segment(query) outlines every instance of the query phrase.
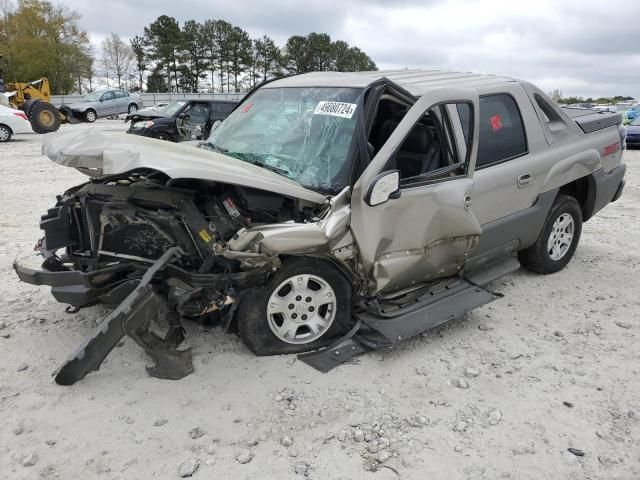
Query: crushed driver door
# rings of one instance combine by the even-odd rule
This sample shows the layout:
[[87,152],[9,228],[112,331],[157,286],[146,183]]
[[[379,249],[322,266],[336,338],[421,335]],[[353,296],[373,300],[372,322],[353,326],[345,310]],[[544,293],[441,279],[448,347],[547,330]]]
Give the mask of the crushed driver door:
[[[443,88],[424,94],[409,110],[355,184],[352,197],[351,227],[359,252],[361,264],[368,278],[370,294],[385,293],[441,277],[455,275],[476,246],[482,229],[472,211],[472,188],[478,138],[478,94],[474,91],[456,88]],[[466,104],[472,111],[467,125],[462,126],[457,108],[461,104]],[[381,203],[379,194],[372,203],[372,192],[386,191],[382,196],[389,198]],[[378,188],[381,180],[384,184],[382,189]],[[400,175],[388,174],[395,170]]]

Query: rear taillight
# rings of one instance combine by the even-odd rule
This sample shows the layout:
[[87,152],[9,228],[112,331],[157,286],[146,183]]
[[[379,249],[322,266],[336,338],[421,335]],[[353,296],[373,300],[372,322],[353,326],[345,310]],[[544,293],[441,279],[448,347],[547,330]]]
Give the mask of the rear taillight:
[[28,118],[24,112],[19,111],[17,112],[13,112],[13,114],[19,117],[25,119],[23,120],[28,120]]

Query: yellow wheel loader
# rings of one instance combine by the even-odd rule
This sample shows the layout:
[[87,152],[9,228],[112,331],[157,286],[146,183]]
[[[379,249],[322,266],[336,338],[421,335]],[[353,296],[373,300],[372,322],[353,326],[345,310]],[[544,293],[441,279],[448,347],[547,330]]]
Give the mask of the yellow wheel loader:
[[14,82],[9,82],[5,83],[5,91],[11,105],[15,108],[24,111],[30,122],[35,133],[50,133],[58,130],[61,123],[78,123],[81,121],[73,116],[70,111],[65,111],[65,107],[59,109],[50,103],[51,96],[49,82],[47,78],[42,78],[28,83]]

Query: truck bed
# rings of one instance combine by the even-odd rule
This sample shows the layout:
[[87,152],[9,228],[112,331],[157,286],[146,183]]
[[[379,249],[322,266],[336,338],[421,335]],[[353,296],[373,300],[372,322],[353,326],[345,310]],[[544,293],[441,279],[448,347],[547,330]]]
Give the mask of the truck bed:
[[571,107],[562,107],[562,110],[570,116],[580,127],[584,133],[589,133],[609,127],[617,125],[622,122],[622,117],[620,113],[614,112],[607,112],[597,111],[585,108]]

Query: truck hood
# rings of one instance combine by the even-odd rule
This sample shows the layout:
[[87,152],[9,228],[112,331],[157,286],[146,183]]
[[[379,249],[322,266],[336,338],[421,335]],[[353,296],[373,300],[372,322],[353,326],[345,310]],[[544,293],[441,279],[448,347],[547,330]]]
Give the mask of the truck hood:
[[146,108],[138,110],[134,113],[127,115],[125,121],[131,120],[135,121],[142,120],[147,120],[159,118],[169,118],[169,116],[164,113],[154,109],[155,108]]
[[319,204],[326,200],[326,196],[305,188],[292,180],[265,169],[222,154],[190,146],[125,134],[119,132],[97,131],[90,128],[84,131],[58,132],[45,135],[42,144],[42,153],[60,165],[82,169],[95,169],[99,174],[108,175],[120,173],[142,168],[158,170],[175,179],[183,178],[208,180],[254,188],[274,192]]

